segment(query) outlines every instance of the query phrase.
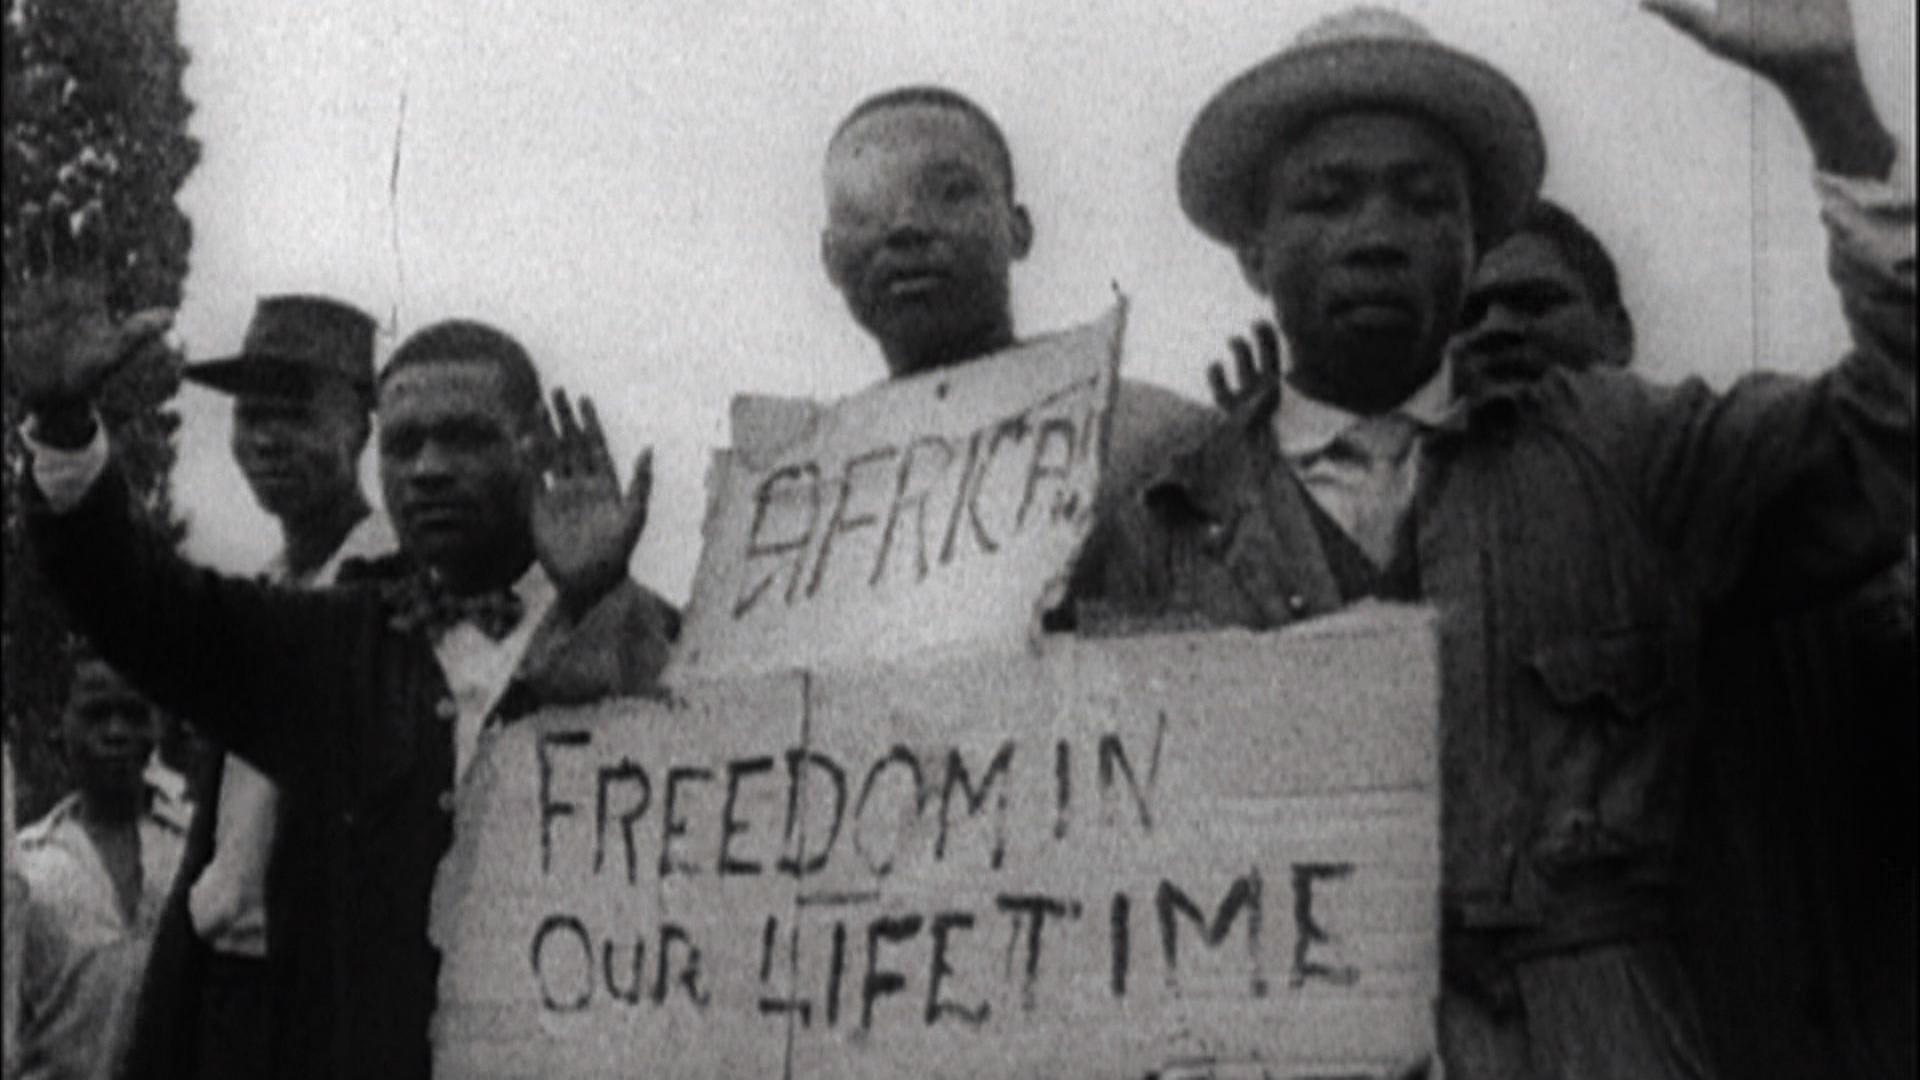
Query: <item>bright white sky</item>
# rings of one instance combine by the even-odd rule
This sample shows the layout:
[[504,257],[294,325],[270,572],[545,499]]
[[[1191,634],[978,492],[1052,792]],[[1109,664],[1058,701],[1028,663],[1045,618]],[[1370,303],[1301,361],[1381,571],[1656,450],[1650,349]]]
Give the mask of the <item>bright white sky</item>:
[[[481,317],[522,338],[551,382],[595,397],[619,459],[656,446],[655,512],[635,564],[638,577],[677,600],[685,598],[698,552],[707,453],[726,439],[727,401],[739,391],[837,397],[877,380],[883,366],[826,281],[818,260],[821,150],[838,117],[866,94],[904,82],[941,82],[975,97],[1003,122],[1038,233],[1033,255],[1014,277],[1019,328],[1031,334],[1094,317],[1118,285],[1134,299],[1125,371],[1202,398],[1204,363],[1263,309],[1224,252],[1185,223],[1174,195],[1173,162],[1190,118],[1219,85],[1343,3],[990,0],[938,5],[869,0],[682,4],[625,0],[473,3],[469,0],[184,0],[180,21],[203,160],[180,196],[196,231],[179,332],[193,358],[230,354],[260,293],[319,290],[359,303],[383,319],[382,355],[410,331],[447,316]],[[1399,5],[1442,38],[1500,65],[1534,98],[1550,145],[1547,191],[1587,218],[1616,254],[1640,331],[1642,370],[1664,380],[1699,373],[1718,385],[1756,365],[1811,372],[1837,355],[1845,334],[1825,281],[1806,153],[1785,108],[1769,90],[1703,53],[1627,0],[1406,0]],[[237,571],[254,569],[278,544],[228,457],[225,401],[188,387],[175,483],[194,556]],[[1909,0],[1853,0],[1870,81],[1889,124],[1913,145],[1914,4]],[[388,188],[403,97],[404,141],[396,201]]]

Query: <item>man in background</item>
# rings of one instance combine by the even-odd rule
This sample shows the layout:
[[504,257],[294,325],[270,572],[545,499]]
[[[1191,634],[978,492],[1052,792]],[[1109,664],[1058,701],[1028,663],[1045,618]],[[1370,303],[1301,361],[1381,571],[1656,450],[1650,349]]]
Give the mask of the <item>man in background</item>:
[[[314,1049],[301,1043],[316,1031],[287,1010],[301,995],[291,980],[326,981],[326,966],[275,962],[275,956],[298,949],[286,936],[295,927],[316,925],[324,911],[325,879],[318,825],[248,761],[212,747],[193,786],[207,793],[195,810],[182,871],[157,935],[128,1064],[129,1078],[246,1078],[287,1074]],[[256,502],[279,525],[281,544],[261,575],[270,582],[299,589],[331,585],[343,561],[384,556],[396,545],[385,515],[372,510],[362,488],[358,466],[371,434],[376,323],[362,311],[329,297],[289,295],[260,300],[238,356],[189,365],[183,377],[233,399],[231,452]],[[295,904],[310,909],[297,918],[273,917]]]
[[1523,214],[1509,237],[1481,257],[1470,282],[1458,333],[1452,345],[1456,374],[1468,394],[1481,379],[1527,379],[1541,374],[1550,364],[1581,370],[1597,367],[1625,369],[1631,364],[1634,350],[1634,324],[1621,296],[1617,269],[1605,246],[1579,218],[1557,203],[1540,198]]
[[[1634,326],[1622,296],[1616,265],[1602,242],[1576,215],[1559,204],[1542,197],[1523,213],[1509,236],[1479,258],[1462,307],[1459,328],[1448,347],[1457,392],[1470,396],[1492,382],[1529,382],[1556,366],[1578,371],[1596,367],[1627,369],[1633,360]],[[1279,388],[1283,375],[1277,333],[1264,321],[1248,337],[1229,340],[1233,364],[1211,363],[1207,373],[1215,404],[1229,412],[1270,388]]]
[[85,650],[76,657],[60,732],[75,789],[40,820],[19,830],[20,870],[26,886],[21,966],[19,1075],[24,1080],[105,1080],[116,1075],[126,1051],[143,970],[160,913],[181,858],[189,809],[149,783],[147,769],[158,735],[159,718],[153,705],[105,661]]

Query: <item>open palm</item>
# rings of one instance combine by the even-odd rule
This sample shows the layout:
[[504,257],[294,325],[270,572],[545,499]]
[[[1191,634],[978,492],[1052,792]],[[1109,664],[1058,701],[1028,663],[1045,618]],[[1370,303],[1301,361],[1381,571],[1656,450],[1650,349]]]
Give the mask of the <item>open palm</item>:
[[552,411],[546,415],[545,482],[533,505],[533,537],[537,557],[562,596],[590,603],[625,578],[629,559],[645,527],[652,480],[651,449],[641,452],[626,492],[622,493],[592,401],[581,396],[578,420],[563,390],[554,390]]
[[63,277],[25,282],[7,306],[5,334],[6,374],[16,393],[29,408],[90,400],[113,373],[158,340],[171,324],[171,311],[153,308],[116,321],[109,314],[104,299],[105,287],[97,278]]

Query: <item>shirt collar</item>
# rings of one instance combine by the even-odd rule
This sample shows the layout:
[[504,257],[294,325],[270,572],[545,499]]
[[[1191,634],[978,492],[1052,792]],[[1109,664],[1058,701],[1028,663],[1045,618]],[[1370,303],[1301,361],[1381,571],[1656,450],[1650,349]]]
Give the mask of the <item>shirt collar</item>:
[[269,581],[306,587],[332,584],[342,564],[351,559],[371,559],[393,552],[399,546],[390,522],[382,511],[373,509],[359,520],[347,534],[333,554],[304,578],[296,580],[288,572],[287,554],[283,547],[264,567],[262,573]]
[[[1289,461],[1297,461],[1320,454],[1336,439],[1366,418],[1313,397],[1289,382],[1281,392],[1273,423],[1281,452]],[[1434,375],[1392,410],[1411,419],[1424,430],[1441,425],[1455,406],[1451,360],[1444,357]]]

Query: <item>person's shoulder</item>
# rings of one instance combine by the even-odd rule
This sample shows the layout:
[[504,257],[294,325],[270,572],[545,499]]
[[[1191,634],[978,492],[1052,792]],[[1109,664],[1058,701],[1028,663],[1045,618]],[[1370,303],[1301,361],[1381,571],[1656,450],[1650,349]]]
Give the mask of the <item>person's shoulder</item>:
[[23,852],[34,849],[41,849],[52,845],[65,825],[72,821],[78,804],[78,793],[69,793],[39,818],[19,828],[16,838]]
[[1203,430],[1218,416],[1216,409],[1157,384],[1122,378],[1117,384],[1113,414],[1116,441],[1124,434],[1134,439],[1162,437],[1168,433]]
[[680,634],[683,617],[679,608],[656,591],[629,577],[621,587],[632,617],[668,642],[676,641]]
[[33,891],[45,896],[50,889],[59,889],[67,887],[79,871],[79,854],[74,850],[78,796],[70,793],[39,819],[20,828],[16,836],[20,873]]
[[1108,477],[1102,486],[1109,490],[1131,490],[1166,468],[1173,458],[1194,448],[1219,426],[1222,419],[1221,411],[1154,384],[1122,379],[1118,385],[1110,426]]
[[390,519],[384,511],[376,508],[370,511],[346,536],[337,555],[342,562],[349,559],[371,560],[390,556],[398,552],[398,537]]

